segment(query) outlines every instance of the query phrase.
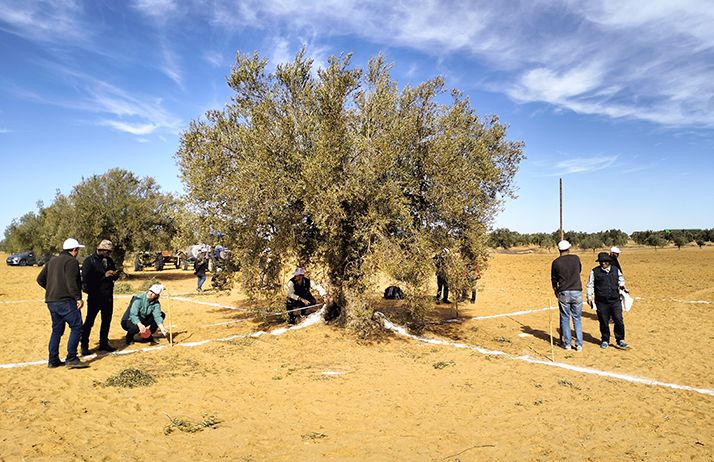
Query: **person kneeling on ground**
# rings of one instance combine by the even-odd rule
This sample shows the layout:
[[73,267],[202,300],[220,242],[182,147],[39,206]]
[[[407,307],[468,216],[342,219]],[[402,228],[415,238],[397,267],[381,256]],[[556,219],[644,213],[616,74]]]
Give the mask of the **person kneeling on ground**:
[[[161,284],[153,284],[146,293],[136,295],[132,299],[127,309],[122,318],[121,323],[122,328],[127,331],[126,338],[126,344],[129,345],[133,343],[135,334],[141,334],[145,335],[148,329],[152,335],[158,328],[165,337],[168,332],[163,324],[166,315],[161,311],[161,306],[159,300],[160,295],[164,288]],[[155,342],[154,337],[149,337],[150,341]]]
[[288,312],[290,324],[295,324],[297,320],[297,313],[299,312],[301,317],[308,313],[306,307],[312,306],[318,304],[315,298],[311,293],[311,286],[317,290],[321,297],[325,298],[328,294],[323,287],[318,284],[312,284],[310,280],[306,277],[303,268],[297,267],[292,277],[287,284],[288,296],[287,294],[286,309]]

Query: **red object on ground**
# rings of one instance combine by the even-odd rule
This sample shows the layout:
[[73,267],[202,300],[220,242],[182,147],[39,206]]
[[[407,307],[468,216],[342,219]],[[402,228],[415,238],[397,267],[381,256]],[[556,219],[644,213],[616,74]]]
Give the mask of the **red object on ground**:
[[143,338],[145,339],[150,337],[151,336],[151,332],[150,329],[147,328],[144,332],[139,334],[141,338]]

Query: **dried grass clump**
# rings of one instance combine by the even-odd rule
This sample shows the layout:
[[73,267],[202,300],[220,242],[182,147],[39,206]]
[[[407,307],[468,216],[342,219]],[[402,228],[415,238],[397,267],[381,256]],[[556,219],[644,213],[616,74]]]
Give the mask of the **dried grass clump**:
[[106,386],[130,388],[149,386],[155,383],[157,381],[151,375],[135,368],[128,368],[121,371],[117,374],[107,379],[104,385]]
[[220,422],[216,416],[212,414],[204,414],[202,420],[196,423],[187,418],[174,418],[167,415],[171,423],[164,428],[164,434],[168,435],[177,430],[183,432],[190,433],[194,433],[202,431],[206,428],[215,428]]

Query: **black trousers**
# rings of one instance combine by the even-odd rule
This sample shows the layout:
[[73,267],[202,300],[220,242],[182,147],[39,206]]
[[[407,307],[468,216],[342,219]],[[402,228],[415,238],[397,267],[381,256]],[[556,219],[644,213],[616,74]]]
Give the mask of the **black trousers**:
[[[127,331],[126,338],[127,341],[133,341],[134,336],[140,332],[138,325],[133,323],[129,320],[123,320],[121,323],[123,329]],[[146,318],[140,317],[140,321],[144,326],[148,326],[151,334],[154,334],[159,327],[152,316]],[[161,312],[162,323],[164,319],[165,321],[166,316],[164,312]]]
[[[302,297],[308,300],[308,305],[304,305],[302,301],[289,299],[286,302],[286,311],[296,310],[298,308],[314,305],[317,303],[315,298],[312,296],[308,297]],[[288,313],[289,317],[289,321],[291,324],[296,322],[298,312],[302,316],[307,314],[307,309],[300,309],[302,310],[293,311]]]
[[437,275],[437,290],[436,299],[438,302],[442,295],[443,290],[443,296],[442,300],[447,303],[448,299],[449,290],[447,278],[438,274]]
[[81,348],[88,348],[91,331],[98,314],[101,313],[101,320],[99,340],[100,346],[108,345],[108,338],[113,312],[113,296],[95,296],[89,295],[87,302],[87,310],[82,332],[81,343]]
[[609,323],[611,317],[614,322],[614,332],[616,341],[623,340],[625,339],[625,331],[622,307],[620,300],[597,300],[596,298],[595,303],[597,307],[597,313],[601,335],[601,342],[610,342],[610,332]]

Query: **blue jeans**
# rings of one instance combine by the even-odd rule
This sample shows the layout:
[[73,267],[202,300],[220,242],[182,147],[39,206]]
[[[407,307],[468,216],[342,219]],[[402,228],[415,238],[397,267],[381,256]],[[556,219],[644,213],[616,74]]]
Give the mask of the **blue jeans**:
[[583,301],[582,298],[582,291],[563,291],[558,293],[558,298],[560,314],[560,323],[563,346],[570,346],[572,338],[570,324],[570,318],[572,317],[576,338],[576,346],[582,346],[583,341],[582,322],[581,318]]
[[197,283],[197,289],[201,290],[202,286],[206,280],[206,275],[204,274],[202,275],[197,275],[198,280]]
[[82,332],[82,316],[80,311],[77,307],[76,301],[72,300],[63,300],[56,302],[47,302],[48,308],[50,312],[52,321],[52,331],[48,347],[49,353],[49,364],[56,364],[60,362],[59,353],[59,346],[61,338],[65,330],[65,323],[69,325],[71,330],[67,345],[67,354],[66,361],[72,361],[77,359],[77,350],[80,340]]

